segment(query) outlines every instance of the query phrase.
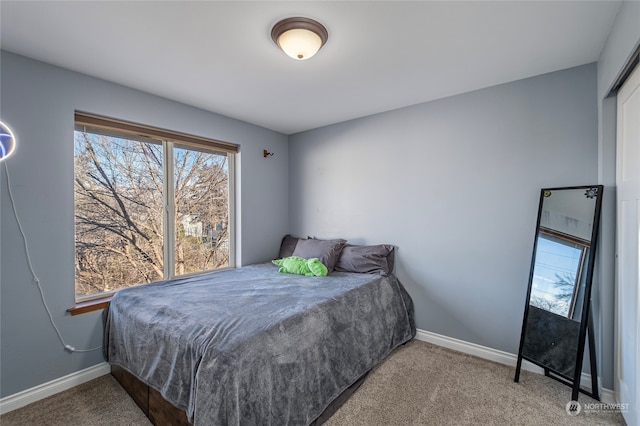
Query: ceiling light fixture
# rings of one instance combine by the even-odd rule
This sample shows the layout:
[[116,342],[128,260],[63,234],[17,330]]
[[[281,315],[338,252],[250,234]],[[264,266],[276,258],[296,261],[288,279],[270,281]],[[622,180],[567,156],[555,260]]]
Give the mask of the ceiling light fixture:
[[313,19],[302,17],[292,17],[280,21],[272,27],[271,35],[272,39],[278,46],[282,50],[289,56],[298,60],[305,60],[315,55],[326,42],[328,38],[328,33],[325,27],[321,24]]

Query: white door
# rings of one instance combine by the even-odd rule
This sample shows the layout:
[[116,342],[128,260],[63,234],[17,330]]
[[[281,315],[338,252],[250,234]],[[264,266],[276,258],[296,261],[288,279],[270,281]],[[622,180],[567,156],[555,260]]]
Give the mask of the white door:
[[638,336],[640,329],[640,240],[639,236],[640,232],[640,67],[637,67],[619,91],[617,97],[617,158],[616,173],[617,195],[617,252],[618,256],[617,273],[617,351],[616,386],[618,401],[622,404],[628,404],[628,408],[623,414],[628,425],[640,425],[640,368],[638,364],[640,357],[640,340]]

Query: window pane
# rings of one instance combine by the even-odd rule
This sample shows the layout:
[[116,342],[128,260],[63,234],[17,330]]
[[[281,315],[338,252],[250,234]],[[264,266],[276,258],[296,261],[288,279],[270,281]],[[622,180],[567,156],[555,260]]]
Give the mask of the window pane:
[[197,272],[229,266],[229,173],[226,155],[175,146],[174,151],[174,187],[175,209],[175,275],[181,275],[187,273]]
[[559,238],[541,234],[538,239],[530,304],[565,317],[569,314],[572,301],[577,284],[576,280],[581,266],[581,262],[584,250],[584,246]]
[[92,132],[76,131],[74,135],[75,145],[75,229],[76,235],[75,258],[75,281],[77,297],[85,296],[163,279],[163,174],[162,145],[146,141],[132,140]]

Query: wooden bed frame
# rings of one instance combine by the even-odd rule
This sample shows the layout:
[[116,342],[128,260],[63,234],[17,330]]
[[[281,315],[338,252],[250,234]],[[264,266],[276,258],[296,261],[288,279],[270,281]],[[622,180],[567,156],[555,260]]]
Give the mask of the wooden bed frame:
[[[155,426],[187,426],[191,425],[187,418],[186,412],[176,407],[164,399],[160,393],[142,382],[133,375],[119,366],[111,365],[111,374],[131,397]],[[335,399],[316,420],[312,422],[310,426],[320,426],[330,418],[349,398],[361,385],[369,374],[367,372]]]
[[123,388],[131,397],[155,426],[185,426],[190,425],[185,412],[174,406],[165,400],[159,392],[143,383],[130,373],[119,366],[111,365],[111,373]]

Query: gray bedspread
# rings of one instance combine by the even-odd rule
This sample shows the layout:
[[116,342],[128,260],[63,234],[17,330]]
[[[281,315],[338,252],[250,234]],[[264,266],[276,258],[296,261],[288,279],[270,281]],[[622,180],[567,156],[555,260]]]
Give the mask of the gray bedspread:
[[236,269],[170,280],[121,290],[116,293],[104,315],[104,353],[108,361],[124,368],[161,393],[166,400],[185,411],[193,425],[307,425],[320,415],[330,402],[360,377],[380,362],[395,348],[414,337],[413,303],[396,277],[336,272],[327,277],[307,277],[277,273],[278,267],[271,264],[257,264]]

